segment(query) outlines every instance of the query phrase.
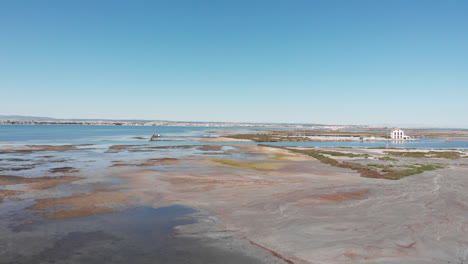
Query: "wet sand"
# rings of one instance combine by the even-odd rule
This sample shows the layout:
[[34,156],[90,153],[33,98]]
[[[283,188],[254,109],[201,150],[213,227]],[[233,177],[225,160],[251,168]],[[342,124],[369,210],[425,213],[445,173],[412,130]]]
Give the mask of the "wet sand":
[[[457,159],[393,156],[389,160],[385,149],[326,149],[330,153],[340,152],[347,154],[334,159],[376,166],[406,167],[416,164],[442,164],[440,169],[428,171],[398,180],[373,179],[361,177],[357,171],[331,166],[304,154],[263,146],[237,146],[233,145],[164,147],[140,145],[119,145],[98,152],[90,148],[51,148],[43,146],[14,149],[10,148],[3,160],[18,159],[7,164],[37,163],[33,169],[18,171],[0,177],[0,263],[194,263],[461,263],[468,261],[468,160],[464,151]],[[20,152],[29,149],[46,149],[51,153],[49,158],[63,159],[66,164],[62,167],[55,162],[48,163],[32,152]],[[55,168],[67,168],[69,164],[79,170],[51,172],[47,166]],[[60,172],[64,176],[53,176]]]
[[[243,244],[234,239],[224,238],[214,239],[210,241],[178,236],[174,228],[179,225],[186,225],[196,222],[195,218],[186,216],[193,214],[195,210],[180,206],[171,206],[156,209],[147,207],[141,207],[120,212],[101,214],[77,218],[62,219],[40,223],[31,224],[17,229],[13,239],[6,248],[2,247],[2,254],[6,252],[9,262],[18,264],[41,263],[88,263],[92,264],[111,263],[123,264],[132,263],[150,264],[179,263],[226,263],[230,264],[241,263],[255,264],[260,263],[278,263],[276,262],[263,262],[257,257],[246,256],[237,251]],[[225,250],[215,247],[215,243],[224,243],[230,240],[232,250]],[[42,241],[28,241],[31,235]],[[26,246],[16,248],[11,246],[20,243]],[[259,250],[254,253],[262,256],[263,252]]]
[[5,192],[4,193],[5,197],[13,195],[16,195],[20,193],[29,192],[29,193],[44,190],[50,189],[55,187],[61,185],[80,180],[83,178],[70,176],[71,177],[61,177],[63,176],[55,177],[45,177],[27,178],[16,176],[0,175],[0,186],[18,186],[19,188],[15,191],[1,190]]

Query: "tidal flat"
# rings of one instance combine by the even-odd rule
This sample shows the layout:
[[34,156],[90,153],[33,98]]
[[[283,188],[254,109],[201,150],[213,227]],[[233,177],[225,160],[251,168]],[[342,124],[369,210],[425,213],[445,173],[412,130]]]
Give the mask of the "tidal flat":
[[413,149],[290,147],[263,145],[241,145],[211,137],[209,145],[189,145],[165,146],[144,144],[84,145],[4,145],[0,147],[0,263],[237,263],[468,263],[468,152],[464,150],[435,150]]

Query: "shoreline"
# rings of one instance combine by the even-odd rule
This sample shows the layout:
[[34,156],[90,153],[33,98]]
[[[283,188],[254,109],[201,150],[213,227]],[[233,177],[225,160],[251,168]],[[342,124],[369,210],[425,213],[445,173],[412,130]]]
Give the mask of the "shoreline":
[[[29,142],[25,143],[13,142],[0,142],[0,154],[15,153],[45,151],[59,149],[67,150],[70,149],[78,150],[95,149],[105,149],[109,147],[118,148],[145,146],[164,148],[188,146],[202,146],[223,145],[231,143],[235,143],[239,146],[246,145],[264,145],[296,147],[318,148],[369,149],[401,149],[428,151],[433,150],[468,150],[468,147],[448,147],[444,148],[430,147],[388,146],[390,147],[380,146],[344,146],[336,145],[324,146],[320,145],[302,146],[302,143],[334,143],[354,143],[360,141],[335,141],[331,140],[319,141],[300,141],[298,145],[297,142],[292,141],[270,142],[260,142],[244,139],[234,139],[226,137],[214,137],[212,138],[204,138],[198,140],[199,144],[193,144],[191,141],[189,145],[179,144],[176,145],[166,144],[160,146],[153,143],[157,142],[159,141],[144,141],[126,142],[122,143],[118,141],[111,141],[103,143],[100,142],[90,143],[56,143],[43,142],[39,143]],[[412,140],[402,141],[388,140],[383,142],[398,143],[406,143],[420,140]],[[437,138],[426,138],[426,140],[432,140],[429,142],[448,142]],[[380,141],[367,141],[366,143],[371,143],[378,142]],[[172,141],[160,141],[165,143],[169,143]],[[462,142],[468,142],[468,140],[459,140]],[[280,143],[282,145],[274,145]],[[250,143],[248,144],[241,144],[243,143]]]

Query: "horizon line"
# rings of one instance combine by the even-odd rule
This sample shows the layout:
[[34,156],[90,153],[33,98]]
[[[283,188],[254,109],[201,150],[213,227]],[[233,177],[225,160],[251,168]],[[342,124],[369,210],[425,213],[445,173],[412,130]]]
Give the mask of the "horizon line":
[[[60,118],[45,116],[35,116],[13,115],[0,115],[0,120],[30,121],[99,121],[142,122],[163,122],[186,123],[224,123],[247,124],[267,124],[272,125],[276,124],[281,125],[281,124],[288,125],[302,125],[325,126],[358,126],[379,127],[383,128],[388,127],[413,128],[433,128],[456,129],[468,129],[464,127],[450,126],[440,126],[424,124],[327,124],[323,123],[301,122],[267,122],[259,121],[261,122],[251,121],[206,121],[198,120],[194,121],[182,120],[174,120],[152,119],[134,119],[102,118]],[[18,117],[22,119],[15,119],[11,117]],[[48,119],[50,120],[43,120]]]

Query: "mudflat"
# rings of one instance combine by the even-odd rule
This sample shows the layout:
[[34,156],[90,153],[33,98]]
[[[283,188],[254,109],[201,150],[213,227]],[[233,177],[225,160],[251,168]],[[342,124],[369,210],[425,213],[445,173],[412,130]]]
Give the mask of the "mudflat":
[[[3,169],[25,166],[25,170],[5,170],[6,174],[0,176],[0,263],[293,263],[463,263],[468,261],[468,153],[463,150],[428,150],[336,148],[296,148],[248,145],[231,145],[225,142],[210,146],[157,147],[144,145],[117,145],[105,149],[88,146],[77,147],[29,146],[8,147],[1,155]],[[48,155],[36,155],[39,150]]]

